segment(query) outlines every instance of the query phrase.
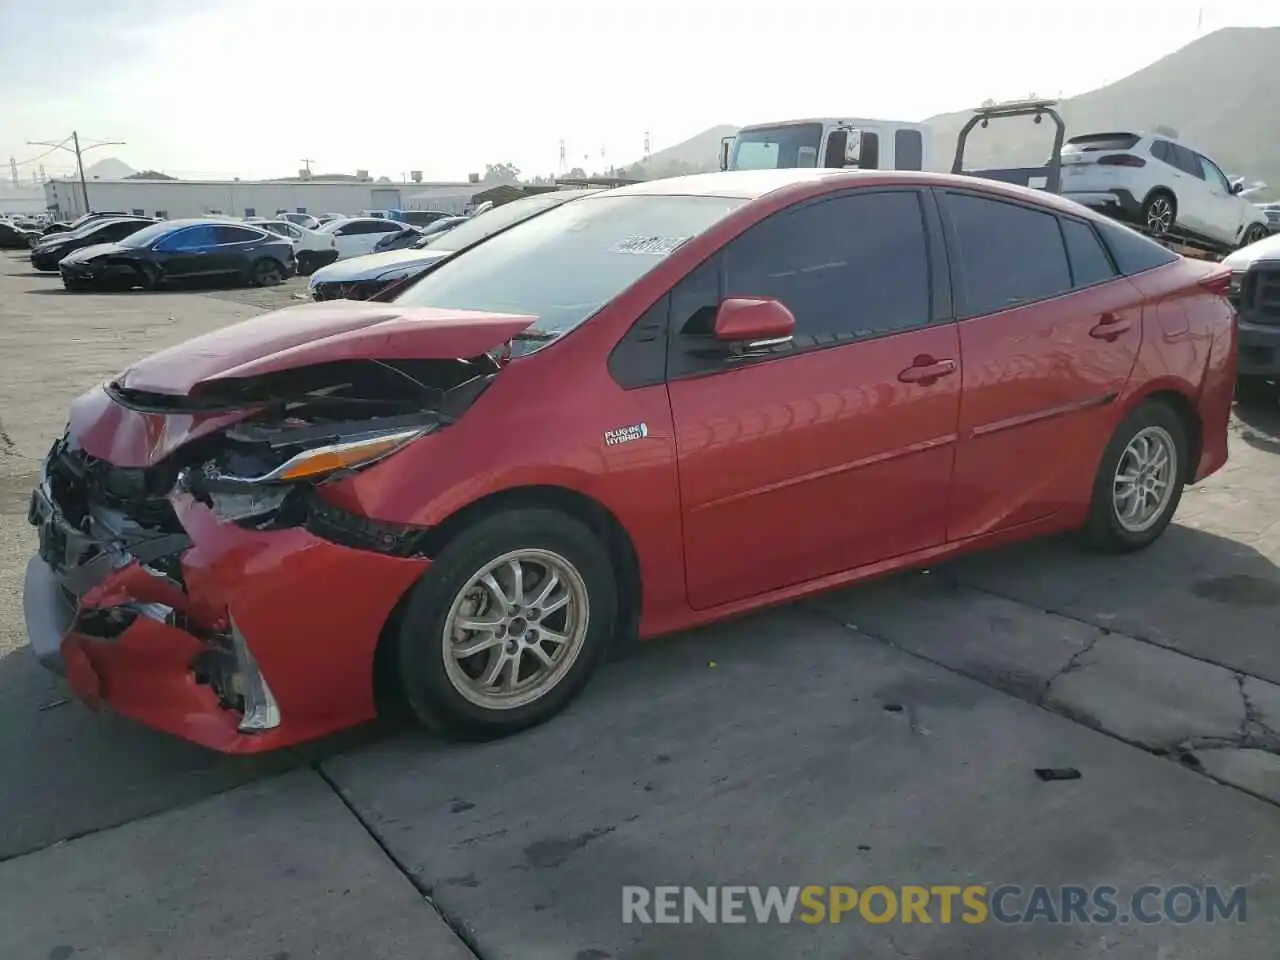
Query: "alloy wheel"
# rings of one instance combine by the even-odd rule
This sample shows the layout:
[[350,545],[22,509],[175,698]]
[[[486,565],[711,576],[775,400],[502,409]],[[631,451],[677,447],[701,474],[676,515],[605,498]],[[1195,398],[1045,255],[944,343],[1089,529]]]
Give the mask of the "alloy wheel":
[[1150,230],[1159,234],[1167,233],[1173,225],[1173,209],[1169,201],[1164,197],[1156,197],[1149,203],[1147,215],[1147,225]]
[[1122,528],[1131,533],[1142,533],[1154,526],[1164,514],[1174,493],[1179,467],[1177,446],[1172,436],[1163,426],[1151,425],[1142,429],[1129,441],[1119,459],[1113,480],[1112,502],[1116,518]]
[[471,577],[455,596],[444,622],[443,649],[445,672],[452,686],[468,701],[490,710],[511,710],[537,701],[565,678],[585,645],[589,621],[589,600],[584,578],[565,557],[545,549],[521,549],[501,555]]

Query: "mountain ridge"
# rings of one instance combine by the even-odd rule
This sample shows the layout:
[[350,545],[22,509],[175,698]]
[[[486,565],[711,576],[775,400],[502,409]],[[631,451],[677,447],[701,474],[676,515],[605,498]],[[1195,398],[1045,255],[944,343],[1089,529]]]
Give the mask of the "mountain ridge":
[[[1108,85],[1060,101],[1058,108],[1066,124],[1068,136],[1113,129],[1153,132],[1159,127],[1172,128],[1182,142],[1211,156],[1229,175],[1261,180],[1270,185],[1266,193],[1280,197],[1280,138],[1272,127],[1266,105],[1280,103],[1280,71],[1270,66],[1280,62],[1280,27],[1253,28],[1231,27],[1212,32]],[[1029,117],[998,121],[971,134],[966,149],[966,167],[972,169],[1042,163],[1052,146],[1052,124],[1035,125]],[[738,130],[734,125],[720,124],[623,168],[618,175],[648,178],[718,170],[719,139]],[[958,134],[973,108],[934,115],[923,121],[932,127],[932,170],[950,170]]]

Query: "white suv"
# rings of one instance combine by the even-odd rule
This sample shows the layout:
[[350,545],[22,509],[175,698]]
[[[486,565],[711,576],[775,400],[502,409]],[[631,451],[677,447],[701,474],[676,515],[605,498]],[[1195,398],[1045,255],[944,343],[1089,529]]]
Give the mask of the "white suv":
[[1076,136],[1067,141],[1062,150],[1062,193],[1066,198],[1138,226],[1158,236],[1169,236],[1216,252],[1229,251],[1255,242],[1270,233],[1265,213],[1241,196],[1243,182],[1232,183],[1211,159],[1170,138],[1130,132],[1111,132]]

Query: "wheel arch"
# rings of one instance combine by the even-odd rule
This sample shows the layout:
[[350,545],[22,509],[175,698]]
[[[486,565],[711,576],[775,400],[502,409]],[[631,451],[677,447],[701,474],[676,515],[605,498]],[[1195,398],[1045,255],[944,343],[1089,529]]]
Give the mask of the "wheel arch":
[[1193,396],[1179,384],[1171,382],[1152,384],[1148,389],[1132,395],[1126,404],[1121,418],[1126,417],[1144,403],[1151,402],[1162,404],[1172,409],[1186,429],[1188,444],[1188,455],[1184,464],[1185,482],[1189,484],[1194,482],[1196,467],[1200,460],[1203,447],[1203,424]]
[[1146,204],[1157,194],[1162,194],[1166,195],[1172,199],[1174,204],[1175,214],[1176,216],[1178,205],[1178,200],[1176,192],[1174,189],[1161,183],[1159,183],[1149,189],[1143,197],[1141,203],[1141,207],[1145,208]]
[[[434,556],[476,522],[501,510],[524,508],[544,508],[564,513],[582,522],[598,536],[610,555],[618,588],[618,603],[614,642],[615,651],[624,652],[637,639],[643,596],[643,585],[638,556],[630,535],[614,514],[599,500],[570,487],[543,484],[517,486],[490,493],[459,508],[427,531],[422,547],[424,555]],[[394,637],[410,593],[411,587],[400,599],[383,625],[376,648],[373,674],[375,699],[381,710],[395,705],[400,698],[395,680]]]

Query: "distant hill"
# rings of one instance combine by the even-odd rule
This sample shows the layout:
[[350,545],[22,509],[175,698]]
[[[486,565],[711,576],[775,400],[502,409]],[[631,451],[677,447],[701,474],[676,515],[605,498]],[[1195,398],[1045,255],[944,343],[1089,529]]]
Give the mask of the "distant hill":
[[108,157],[86,166],[84,172],[87,179],[101,179],[105,180],[124,179],[129,177],[136,172],[127,164],[114,157]]
[[[1270,185],[1269,195],[1280,196],[1280,138],[1276,125],[1280,100],[1280,28],[1226,28],[1205,36],[1133,74],[1107,86],[1063,101],[1059,107],[1069,135],[1110,130],[1154,131],[1157,126],[1172,128],[1181,140],[1214,158],[1229,175],[1261,180]],[[966,152],[966,167],[973,168],[1042,163],[1052,146],[1052,124],[1034,125],[1030,119],[1010,119],[972,132]],[[934,130],[934,167],[949,170],[959,130],[971,114],[963,111],[929,118]]]
[[723,137],[735,135],[739,127],[731,125],[716,125],[684,141],[654,153],[645,161],[638,161],[618,169],[616,176],[645,179],[714,171],[718,170],[719,147]]

